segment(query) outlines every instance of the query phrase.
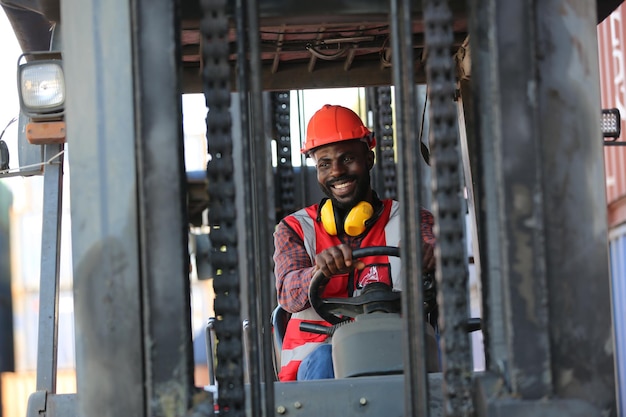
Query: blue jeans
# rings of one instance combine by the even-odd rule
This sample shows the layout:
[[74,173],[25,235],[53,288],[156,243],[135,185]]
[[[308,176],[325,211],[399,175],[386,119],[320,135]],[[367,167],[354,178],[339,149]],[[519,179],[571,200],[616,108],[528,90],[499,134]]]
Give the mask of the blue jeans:
[[322,344],[312,351],[309,355],[304,358],[299,367],[297,375],[297,380],[334,379],[334,374],[332,358],[332,344]]

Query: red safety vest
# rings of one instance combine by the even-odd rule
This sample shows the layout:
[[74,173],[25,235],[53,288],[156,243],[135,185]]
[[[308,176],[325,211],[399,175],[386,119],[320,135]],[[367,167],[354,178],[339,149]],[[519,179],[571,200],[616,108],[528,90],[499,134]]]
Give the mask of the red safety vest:
[[[296,380],[297,372],[302,360],[318,346],[323,343],[327,343],[328,336],[299,331],[300,323],[304,321],[331,326],[325,321],[310,307],[300,312],[293,313],[288,323],[281,352],[281,369],[278,376],[281,381],[289,381]],[[387,283],[397,290],[401,290],[400,263],[399,258],[383,256],[362,258],[367,268],[352,275],[348,274],[334,276],[325,287],[322,298],[346,297],[358,294],[363,286],[370,282],[379,281]],[[321,223],[317,221],[318,205],[313,205],[288,216],[284,220],[302,239],[313,264],[316,255],[325,249],[342,243],[337,236],[328,235]],[[399,203],[393,200],[383,200],[383,211],[370,227],[361,242],[360,247],[383,246],[399,246],[400,236]]]

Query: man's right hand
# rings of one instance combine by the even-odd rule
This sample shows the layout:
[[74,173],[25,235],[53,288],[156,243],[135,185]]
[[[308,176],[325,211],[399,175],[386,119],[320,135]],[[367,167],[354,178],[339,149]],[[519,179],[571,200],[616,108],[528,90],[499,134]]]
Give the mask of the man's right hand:
[[347,244],[342,244],[337,246],[331,247],[323,251],[316,255],[315,260],[316,266],[326,277],[330,277],[334,275],[341,274],[349,272],[353,268],[362,269],[365,264],[361,261],[354,261],[352,257],[352,250]]

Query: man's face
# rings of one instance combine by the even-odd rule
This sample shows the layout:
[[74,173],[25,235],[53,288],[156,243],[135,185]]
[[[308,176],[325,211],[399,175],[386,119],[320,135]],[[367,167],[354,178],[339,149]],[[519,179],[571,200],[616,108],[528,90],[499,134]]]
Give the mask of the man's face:
[[311,155],[316,165],[318,182],[324,194],[330,198],[336,206],[342,209],[350,209],[359,202],[371,199],[371,192],[369,172],[374,162],[374,155],[361,140],[349,140],[322,146],[314,150]]

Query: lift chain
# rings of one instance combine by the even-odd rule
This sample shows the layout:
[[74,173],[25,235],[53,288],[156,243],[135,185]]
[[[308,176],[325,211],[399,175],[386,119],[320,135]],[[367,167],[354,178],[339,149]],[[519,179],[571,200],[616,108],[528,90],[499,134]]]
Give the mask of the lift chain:
[[296,210],[295,195],[294,174],[291,157],[290,113],[290,91],[272,92],[273,124],[277,138],[277,170],[279,182],[277,191],[279,195],[278,205],[277,222],[286,215]]
[[377,132],[378,149],[379,153],[378,158],[378,163],[380,164],[383,178],[383,198],[393,199],[397,199],[397,182],[393,130],[393,121],[391,91],[391,87],[386,86],[384,87],[377,87],[376,92],[378,111],[378,126],[379,132]]
[[221,415],[245,416],[245,397],[243,379],[242,319],[240,315],[240,285],[238,264],[235,189],[233,156],[232,125],[230,110],[230,75],[228,35],[229,23],[226,11],[228,0],[201,0],[203,16],[200,25],[202,37],[202,58],[203,62],[202,77],[206,104],[209,110],[206,118],[208,150],[211,158],[207,166],[209,205],[208,214],[212,246],[211,261],[216,274],[213,281],[215,296],[215,330],[217,341],[216,358],[217,356],[216,377],[218,387],[218,403]]
[[468,306],[467,286],[468,280],[464,240],[465,220],[462,203],[460,158],[456,108],[454,102],[456,87],[452,48],[453,40],[452,15],[446,0],[423,0],[423,10],[427,56],[426,69],[430,107],[430,147],[432,151],[431,165],[434,171],[434,210],[438,227],[437,240],[441,255],[437,270],[437,285],[440,291],[441,335],[443,352],[442,363],[444,378],[444,408],[446,416],[473,416],[474,410],[471,393],[472,361],[468,334],[466,330]]

